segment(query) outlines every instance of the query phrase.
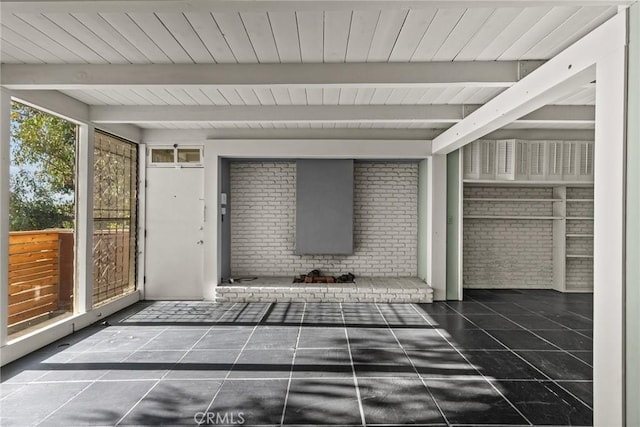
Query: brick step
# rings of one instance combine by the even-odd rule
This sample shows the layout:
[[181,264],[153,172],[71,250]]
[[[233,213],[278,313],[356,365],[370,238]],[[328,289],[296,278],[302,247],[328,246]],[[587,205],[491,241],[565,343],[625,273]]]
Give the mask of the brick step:
[[416,288],[364,288],[351,287],[319,286],[315,284],[311,286],[299,286],[295,287],[287,286],[219,286],[216,291],[216,302],[370,302],[393,303],[433,303],[433,289],[427,286]]

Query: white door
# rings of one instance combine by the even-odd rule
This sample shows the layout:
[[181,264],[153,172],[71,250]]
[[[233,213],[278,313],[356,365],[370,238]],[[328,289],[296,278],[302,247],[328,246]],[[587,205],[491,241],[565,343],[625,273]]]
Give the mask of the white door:
[[183,300],[203,299],[203,237],[204,205],[203,188],[204,168],[147,168],[146,209],[146,268],[145,299],[156,300],[178,299]]

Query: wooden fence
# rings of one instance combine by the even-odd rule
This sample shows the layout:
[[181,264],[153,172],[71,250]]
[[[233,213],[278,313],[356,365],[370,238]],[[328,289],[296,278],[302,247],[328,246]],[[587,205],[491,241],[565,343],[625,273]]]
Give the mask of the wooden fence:
[[[47,319],[52,315],[73,310],[74,274],[74,239],[73,230],[55,230],[11,232],[9,238],[9,290],[8,325],[16,330]],[[93,302],[95,306],[135,290],[135,269],[129,248],[132,242],[128,228],[116,230],[99,230],[94,232],[94,277]]]
[[11,232],[9,238],[9,269],[8,322],[10,327],[29,320],[46,316],[59,310],[67,310],[72,306],[73,278],[73,230],[40,230],[24,232]]

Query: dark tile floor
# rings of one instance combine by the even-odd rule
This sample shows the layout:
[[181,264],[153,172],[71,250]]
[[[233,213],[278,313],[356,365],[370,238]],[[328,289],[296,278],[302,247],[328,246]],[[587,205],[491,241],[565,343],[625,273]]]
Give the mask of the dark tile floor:
[[0,426],[52,425],[71,426],[104,425],[221,425],[399,425],[410,424],[450,426],[489,425],[592,425],[592,295],[561,294],[550,291],[502,291],[468,290],[465,302],[422,304],[347,304],[159,302],[138,304],[108,319],[109,324],[90,327],[3,368],[0,401]]

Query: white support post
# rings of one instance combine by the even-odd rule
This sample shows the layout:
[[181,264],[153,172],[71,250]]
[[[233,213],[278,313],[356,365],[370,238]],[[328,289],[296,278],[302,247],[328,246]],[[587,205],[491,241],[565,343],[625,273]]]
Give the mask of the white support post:
[[626,84],[626,50],[624,46],[619,47],[605,57],[599,58],[597,63],[595,148],[594,183],[594,363],[594,426],[625,426],[624,412],[624,391],[625,293],[625,208]]
[[93,185],[94,142],[95,134],[93,125],[81,124],[79,128],[79,135],[77,147],[77,165],[76,180],[77,184],[76,195],[76,224],[75,241],[76,245],[75,284],[76,293],[75,304],[75,313],[80,314],[90,311],[92,307],[93,289]]
[[434,290],[434,300],[446,300],[446,267],[447,219],[446,215],[447,203],[447,155],[433,155],[428,162],[428,185],[427,194],[428,238],[427,242],[428,252],[428,258],[427,281]]
[[420,160],[419,166],[418,185],[418,232],[417,255],[418,259],[417,266],[417,273],[419,278],[428,283],[429,257],[430,250],[428,246],[430,226],[429,226],[428,201],[430,197],[430,193],[428,193],[429,183],[429,159]]
[[11,110],[11,98],[8,90],[0,89],[0,346],[6,345],[8,334],[8,294],[9,290],[8,277],[9,243],[9,204],[10,158],[10,132]]
[[221,267],[221,234],[219,216],[220,172],[220,157],[212,148],[205,146],[204,155],[204,193],[205,212],[204,235],[204,269],[203,296],[205,300],[215,300],[216,288],[220,281]]
[[145,233],[146,227],[146,162],[147,158],[146,153],[146,144],[138,144],[138,191],[137,196],[138,210],[137,254],[137,290],[139,291],[141,299],[144,299],[146,267],[145,261],[146,253],[146,237]]

